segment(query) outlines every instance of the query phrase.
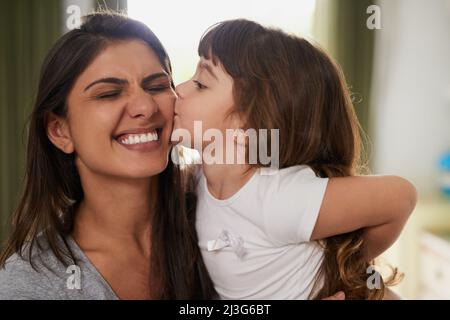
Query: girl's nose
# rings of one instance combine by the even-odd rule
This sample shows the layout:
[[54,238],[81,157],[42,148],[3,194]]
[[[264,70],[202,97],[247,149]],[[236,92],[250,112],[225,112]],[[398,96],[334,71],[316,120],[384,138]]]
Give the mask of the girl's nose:
[[179,99],[180,97],[180,99],[184,98],[184,94],[186,89],[185,90],[185,86],[187,82],[188,81],[184,82],[176,86],[175,91]]

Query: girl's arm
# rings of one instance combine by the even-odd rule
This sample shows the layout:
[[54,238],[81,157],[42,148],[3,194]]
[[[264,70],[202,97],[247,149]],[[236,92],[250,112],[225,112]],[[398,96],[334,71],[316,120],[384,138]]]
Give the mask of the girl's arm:
[[407,180],[396,176],[354,176],[350,177],[342,177],[330,178],[327,187],[316,224],[310,240],[317,240],[365,228],[363,235],[364,239],[363,251],[367,261],[372,260],[392,245],[397,238],[415,206],[417,198],[417,192],[414,186]]

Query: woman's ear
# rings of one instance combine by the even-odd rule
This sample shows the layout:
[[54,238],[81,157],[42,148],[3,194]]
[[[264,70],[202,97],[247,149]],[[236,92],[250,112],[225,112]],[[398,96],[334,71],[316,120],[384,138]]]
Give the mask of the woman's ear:
[[74,152],[74,147],[69,128],[68,129],[67,121],[58,116],[51,112],[47,116],[47,127],[46,129],[48,138],[55,146],[66,154],[70,154]]

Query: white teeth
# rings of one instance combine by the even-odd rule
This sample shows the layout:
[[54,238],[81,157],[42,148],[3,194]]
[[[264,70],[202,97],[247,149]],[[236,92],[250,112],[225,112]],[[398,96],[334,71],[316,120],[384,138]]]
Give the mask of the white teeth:
[[130,145],[144,143],[158,140],[158,135],[156,131],[153,132],[145,134],[131,135],[124,139],[122,139],[119,141],[123,144]]

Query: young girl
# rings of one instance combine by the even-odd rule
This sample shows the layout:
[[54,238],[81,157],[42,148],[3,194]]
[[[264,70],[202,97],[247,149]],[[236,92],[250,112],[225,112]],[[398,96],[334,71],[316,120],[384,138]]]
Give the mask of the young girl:
[[[323,51],[303,39],[244,20],[233,20],[217,24],[202,37],[199,46],[200,61],[193,78],[177,87],[178,100],[175,109],[173,140],[178,142],[181,130],[187,131],[194,141],[183,138],[183,145],[201,150],[213,143],[207,139],[198,140],[209,130],[217,129],[226,136],[226,129],[269,129],[279,129],[279,170],[272,174],[266,174],[261,168],[268,165],[259,161],[255,164],[249,163],[249,139],[245,140],[246,160],[245,164],[223,164],[212,161],[204,162],[197,187],[198,201],[196,227],[203,258],[220,297],[224,299],[290,299],[323,298],[343,289],[347,299],[374,299],[383,297],[384,285],[370,267],[374,258],[384,251],[395,241],[413,209],[416,201],[416,190],[407,180],[394,176],[362,176],[361,147],[358,122],[341,71]],[[201,121],[202,134],[196,132],[195,121]],[[233,151],[239,151],[240,139],[233,141]],[[226,154],[225,143],[215,154]],[[270,144],[278,142],[269,138],[265,149],[271,150]]]

